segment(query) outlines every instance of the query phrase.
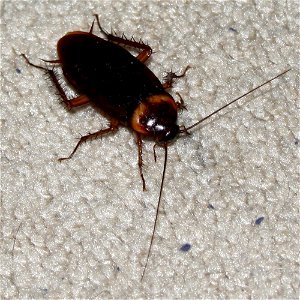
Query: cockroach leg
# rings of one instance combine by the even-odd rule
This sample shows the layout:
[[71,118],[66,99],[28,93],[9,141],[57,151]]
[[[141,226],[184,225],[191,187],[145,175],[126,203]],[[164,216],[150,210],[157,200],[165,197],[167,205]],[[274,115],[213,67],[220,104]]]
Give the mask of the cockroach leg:
[[185,105],[184,101],[180,94],[178,92],[175,94],[177,94],[180,100],[175,102],[178,110],[187,110],[186,106]]
[[138,154],[138,163],[140,174],[142,181],[143,187],[143,191],[147,190],[146,189],[145,180],[143,174],[143,168],[142,151],[143,146],[142,139],[140,134],[136,134],[137,138]]
[[[69,110],[73,108],[73,107],[77,107],[88,103],[90,101],[89,100],[85,95],[81,95],[77,97],[69,100],[59,82],[59,80],[54,70],[31,63],[25,54],[21,54],[24,58],[28,64],[36,68],[44,70],[49,76],[51,80],[56,88],[63,101],[63,102]],[[54,60],[50,61],[44,60],[42,61],[53,63],[57,63],[60,61],[58,60]]]
[[60,161],[68,159],[71,159],[77,150],[80,145],[85,142],[89,140],[98,138],[105,134],[116,131],[117,130],[119,126],[119,122],[116,120],[111,120],[110,126],[108,128],[104,129],[102,129],[94,133],[89,134],[81,137],[79,141],[72,152],[68,157],[57,159]]
[[71,99],[66,101],[67,102],[63,101],[66,105],[68,109],[72,109],[70,108],[81,106],[89,103],[89,99],[88,97],[84,95],[80,95],[80,96]]
[[145,48],[141,53],[140,52],[136,58],[143,63],[146,62],[151,55],[152,53],[152,48],[150,46],[146,45],[143,45],[148,48]]
[[[100,23],[100,22],[98,14],[94,14],[94,16],[96,19],[96,21],[100,30],[102,33],[103,34],[109,39],[109,35],[110,35],[107,31],[103,29]],[[93,23],[91,27],[90,32],[91,33],[93,29],[94,21],[93,22]]]
[[44,62],[54,64],[58,64],[62,62],[58,59],[54,60],[48,60],[42,59]]
[[[109,33],[106,31],[101,27],[99,18],[97,14],[93,15],[95,16],[98,26],[101,32],[105,35],[108,40],[109,41],[118,44],[123,44],[123,45],[138,49],[143,49],[143,51],[139,53],[137,57],[136,58],[143,63],[147,61],[147,59],[151,56],[152,52],[152,48],[148,45],[147,45],[142,42],[138,42],[134,40],[129,40],[124,37],[119,37]],[[91,31],[93,26],[92,24]]]
[[172,72],[173,71],[167,73],[167,74],[164,78],[165,82],[163,83],[163,87],[164,89],[168,89],[172,87],[174,80],[175,79],[181,78],[184,77],[187,71],[190,67],[189,64],[185,69],[182,74],[178,75],[176,73]]
[[47,68],[37,65],[34,64],[30,62],[28,58],[27,58],[25,54],[22,53],[21,55],[29,65],[39,69],[43,70],[47,72],[48,70]]
[[72,108],[87,104],[89,102],[89,98],[86,96],[85,95],[81,95],[72,99],[68,99],[68,98],[65,93],[65,92],[62,87],[56,74],[53,70],[49,69],[47,69],[47,72],[50,78],[57,90],[62,99],[62,101],[66,106],[68,110],[71,110]]

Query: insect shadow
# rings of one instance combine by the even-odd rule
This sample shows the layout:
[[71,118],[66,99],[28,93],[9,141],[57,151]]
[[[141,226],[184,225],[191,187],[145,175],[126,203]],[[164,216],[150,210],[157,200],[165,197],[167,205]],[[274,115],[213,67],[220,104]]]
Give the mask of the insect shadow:
[[[190,126],[177,125],[178,111],[185,108],[183,99],[179,96],[178,102],[166,91],[171,88],[175,79],[182,78],[190,67],[188,65],[182,74],[169,72],[162,83],[145,64],[152,53],[152,48],[140,40],[128,39],[123,35],[121,37],[107,32],[101,27],[98,15],[96,15],[89,32],[77,31],[67,33],[57,42],[57,50],[58,60],[44,60],[45,63],[53,64],[52,68],[44,67],[31,63],[26,56],[22,54],[28,64],[46,72],[57,90],[63,102],[69,110],[89,103],[98,108],[111,123],[108,127],[81,137],[74,149],[69,156],[58,159],[61,161],[72,158],[80,145],[89,140],[117,131],[120,126],[125,126],[135,133],[138,150],[138,167],[144,191],[146,187],[143,171],[142,147],[144,138],[153,140],[156,146],[161,146],[164,150],[164,163],[156,212],[145,264],[140,278],[143,280],[150,256],[156,230],[167,164],[168,148],[171,142],[182,135],[189,134],[190,130],[240,99],[274,80],[290,70],[285,71],[267,81],[228,103]],[[64,77],[69,85],[77,92],[79,96],[68,99],[55,68],[58,64],[61,68]],[[105,39],[99,37],[93,34],[95,20]],[[126,48],[138,49],[139,53],[135,58]],[[155,148],[154,146],[154,155],[156,160]]]

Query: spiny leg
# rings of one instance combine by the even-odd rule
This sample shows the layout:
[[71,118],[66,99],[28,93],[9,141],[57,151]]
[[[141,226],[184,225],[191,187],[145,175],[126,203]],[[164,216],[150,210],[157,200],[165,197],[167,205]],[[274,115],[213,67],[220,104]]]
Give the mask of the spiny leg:
[[117,130],[119,125],[119,122],[115,120],[112,120],[109,127],[105,129],[102,129],[94,133],[91,133],[87,135],[81,137],[71,154],[67,157],[57,159],[60,161],[68,159],[71,159],[77,150],[80,145],[88,140],[93,139],[95,139],[100,137],[103,135]]
[[[136,58],[143,63],[147,61],[147,59],[151,56],[152,52],[152,48],[148,45],[145,44],[141,41],[138,42],[133,39],[129,40],[124,37],[119,37],[109,33],[106,31],[101,27],[99,18],[97,14],[93,15],[95,16],[98,26],[100,30],[106,37],[109,41],[119,44],[123,44],[123,45],[138,49],[142,49],[143,51],[139,53],[137,57]],[[93,24],[90,31],[90,33],[93,28]]]
[[180,94],[178,92],[175,94],[177,94],[180,100],[175,102],[178,110],[183,110],[183,109],[187,110],[187,109],[185,105],[184,101]]
[[178,75],[175,73],[171,71],[172,72],[168,72],[164,79],[166,81],[163,84],[163,88],[166,89],[171,88],[174,81],[174,79],[176,79],[184,77],[187,71],[190,67],[189,64],[185,69],[182,74]]
[[147,61],[150,57],[152,53],[152,48],[150,46],[146,45],[143,45],[148,48],[144,49],[141,53],[140,52],[136,58],[143,63]]
[[56,88],[58,92],[58,93],[62,99],[62,101],[66,106],[68,110],[70,110],[75,107],[81,106],[86,104],[89,103],[89,99],[88,97],[84,95],[80,95],[74,98],[70,99],[69,100],[65,93],[65,92],[63,89],[55,72],[52,70],[47,69],[47,73],[48,73],[50,78],[52,82]]
[[69,100],[64,100],[63,98],[63,103],[66,105],[69,110],[75,107],[78,107],[86,104],[89,103],[89,98],[85,95],[80,95],[76,97]]
[[[64,103],[68,109],[72,109],[73,107],[77,107],[88,103],[89,101],[88,97],[84,95],[81,95],[72,99],[68,99],[68,98],[65,93],[59,82],[59,80],[54,70],[50,69],[31,63],[27,57],[26,58],[25,54],[21,54],[24,58],[28,64],[34,67],[45,71],[49,76],[52,82],[56,88]],[[56,63],[60,61],[58,60],[54,60],[50,61],[44,60],[44,61],[52,63]]]
[[143,174],[143,169],[142,171],[143,166],[142,153],[142,147],[143,147],[141,135],[139,134],[137,134],[137,138],[138,152],[138,163],[140,174],[142,181],[143,187],[143,191],[147,190],[146,189],[145,180]]

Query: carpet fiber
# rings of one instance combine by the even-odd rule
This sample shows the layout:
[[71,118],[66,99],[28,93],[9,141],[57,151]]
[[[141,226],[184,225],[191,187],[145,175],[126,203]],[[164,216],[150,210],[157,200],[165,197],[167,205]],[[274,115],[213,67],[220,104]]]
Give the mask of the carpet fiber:
[[[62,299],[132,298],[237,299],[298,299],[299,269],[299,207],[297,197],[299,178],[297,171],[299,128],[296,108],[299,95],[299,29],[297,22],[297,1],[272,2],[220,1],[104,1],[2,1],[1,20],[1,72],[2,167],[1,190],[1,299],[43,298]],[[44,64],[40,59],[56,59],[56,42],[68,31],[89,31],[94,14],[98,12],[103,28],[140,39],[152,46],[154,53],[147,64],[161,80],[167,71],[181,71],[188,65],[192,66],[185,77],[176,81],[171,92],[176,100],[179,92],[189,109],[180,113],[178,124],[188,126],[256,86],[289,68],[288,73],[221,112],[193,130],[192,135],[182,137],[169,147],[169,156],[161,209],[149,264],[142,282],[141,277],[148,250],[158,197],[163,163],[163,149],[156,148],[157,160],[154,164],[151,140],[144,143],[144,171],[148,191],[143,192],[137,166],[137,151],[134,135],[123,127],[116,134],[82,145],[71,160],[58,163],[57,158],[70,154],[79,136],[107,126],[107,120],[89,106],[69,112],[62,106],[54,88],[43,72],[28,65],[19,54],[24,52],[34,64]]]

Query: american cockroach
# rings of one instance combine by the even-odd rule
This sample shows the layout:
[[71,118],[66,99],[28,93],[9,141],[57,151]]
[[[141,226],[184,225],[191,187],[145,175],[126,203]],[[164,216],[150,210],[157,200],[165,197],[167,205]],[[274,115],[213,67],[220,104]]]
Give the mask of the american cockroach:
[[[163,84],[144,63],[148,60],[152,53],[152,48],[143,42],[116,36],[107,32],[101,27],[98,15],[96,15],[89,32],[76,31],[68,33],[59,40],[57,44],[58,60],[43,60],[51,64],[59,64],[66,80],[79,96],[69,100],[60,83],[58,75],[53,68],[44,67],[31,63],[24,54],[22,54],[29,65],[44,70],[49,76],[67,108],[69,109],[91,103],[99,108],[110,121],[109,127],[81,137],[74,149],[68,157],[60,158],[60,161],[71,158],[82,143],[86,141],[115,131],[121,126],[125,126],[131,129],[136,135],[138,150],[138,165],[144,191],[146,187],[142,167],[142,139],[146,137],[154,140],[155,144],[164,147],[164,164],[155,218],[151,237],[146,259],[141,278],[143,280],[148,263],[155,234],[162,195],[168,155],[167,149],[171,141],[183,134],[188,134],[190,130],[228,106],[286,73],[287,70],[267,81],[228,103],[192,125],[188,126],[177,126],[177,116],[180,109],[185,108],[184,103],[179,95],[180,101],[176,101],[166,90],[172,87],[174,79],[184,76],[189,66],[179,76],[172,72],[168,73]],[[101,38],[93,34],[95,19],[101,32],[106,39]],[[133,48],[140,51],[136,58],[125,47]]]

